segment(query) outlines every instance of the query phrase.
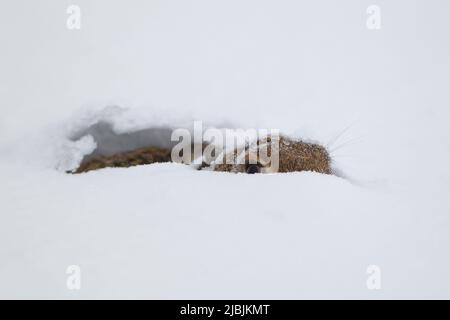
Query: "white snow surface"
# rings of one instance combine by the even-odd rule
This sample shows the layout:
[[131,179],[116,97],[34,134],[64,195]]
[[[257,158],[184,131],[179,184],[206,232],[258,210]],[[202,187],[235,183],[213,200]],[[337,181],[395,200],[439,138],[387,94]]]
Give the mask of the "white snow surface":
[[[366,9],[373,1],[227,0],[77,1],[82,13],[82,30],[68,30],[65,25],[70,1],[49,0],[33,1],[18,0],[3,2],[0,12],[0,178],[0,298],[87,298],[192,299],[408,298],[450,298],[450,89],[450,3],[444,0],[378,1],[382,15],[382,30],[368,30]],[[198,171],[181,164],[155,164],[125,169],[105,169],[75,176],[64,172],[77,167],[83,157],[103,147],[105,151],[131,144],[138,146],[148,141],[163,143],[159,136],[149,135],[153,129],[191,127],[194,120],[203,120],[206,126],[245,128],[277,128],[287,135],[326,144],[342,177],[307,172],[283,174],[251,175]],[[81,267],[81,290],[68,290],[66,268],[73,264]],[[127,137],[121,143],[98,139],[88,130],[105,123],[114,136]],[[370,291],[366,285],[369,265],[380,266],[382,289]]]

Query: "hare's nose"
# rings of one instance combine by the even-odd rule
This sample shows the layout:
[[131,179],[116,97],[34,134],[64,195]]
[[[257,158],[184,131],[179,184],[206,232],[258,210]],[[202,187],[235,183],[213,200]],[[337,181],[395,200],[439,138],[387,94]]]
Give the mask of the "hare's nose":
[[250,165],[249,165],[246,172],[249,174],[253,174],[258,173],[260,172],[260,168],[256,164],[252,164]]

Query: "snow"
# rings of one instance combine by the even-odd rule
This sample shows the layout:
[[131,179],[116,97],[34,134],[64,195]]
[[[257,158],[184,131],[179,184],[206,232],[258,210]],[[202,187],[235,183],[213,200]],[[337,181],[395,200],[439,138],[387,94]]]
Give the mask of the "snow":
[[[0,13],[2,55],[0,61],[0,196],[0,298],[263,298],[267,299],[330,298],[450,298],[450,205],[448,199],[450,187],[450,90],[450,22],[446,16],[450,6],[446,1],[378,1],[382,12],[382,30],[371,31],[366,28],[366,8],[373,3],[324,0],[316,3],[293,1],[162,1],[77,1],[82,11],[82,29],[69,32],[65,24],[67,3],[45,0],[34,2],[18,0],[3,4]],[[204,126],[279,129],[290,136],[321,142],[331,150],[335,165],[344,178],[307,172],[269,175],[231,174],[196,170],[180,164],[156,164],[126,169],[106,169],[79,175],[66,174],[85,156],[101,148],[108,153],[123,149],[125,145],[140,146],[150,140],[156,144],[167,144],[167,134],[172,128],[192,127],[194,120],[204,120]],[[368,290],[366,269],[372,264],[381,267],[382,289]],[[81,290],[68,290],[66,268],[71,265],[81,266]]]

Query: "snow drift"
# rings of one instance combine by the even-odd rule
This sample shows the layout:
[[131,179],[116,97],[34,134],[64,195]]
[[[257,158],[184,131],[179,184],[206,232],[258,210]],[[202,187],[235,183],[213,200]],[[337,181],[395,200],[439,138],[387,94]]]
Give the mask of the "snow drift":
[[[450,188],[450,128],[448,124],[450,97],[450,57],[448,1],[406,1],[382,2],[382,29],[375,31],[366,29],[366,3],[350,0],[313,2],[256,0],[236,1],[150,1],[133,4],[121,1],[78,1],[83,17],[81,31],[69,31],[65,25],[65,4],[50,0],[35,2],[7,1],[0,12],[2,55],[0,62],[0,111],[0,298],[8,298],[358,298],[449,298]],[[164,142],[169,128],[189,126],[197,119],[216,127],[277,128],[285,133],[329,144],[333,160],[349,179],[305,172],[279,175],[237,175],[196,171],[178,164],[158,164],[126,169],[107,169],[76,176],[63,173],[94,152],[109,152],[130,143],[138,145],[149,138]],[[68,290],[66,269],[73,264],[81,267],[81,290]],[[366,284],[370,265],[380,266],[382,280],[380,290],[369,290]]]

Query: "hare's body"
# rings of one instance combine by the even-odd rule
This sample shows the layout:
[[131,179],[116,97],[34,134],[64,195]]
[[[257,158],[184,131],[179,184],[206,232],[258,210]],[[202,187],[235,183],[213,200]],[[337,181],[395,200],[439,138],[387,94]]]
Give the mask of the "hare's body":
[[[202,170],[208,169],[214,171],[252,173],[270,173],[279,172],[312,171],[327,174],[331,174],[331,159],[326,149],[319,144],[309,143],[293,140],[281,135],[275,148],[274,141],[269,139],[265,140],[264,144],[258,141],[253,148],[246,147],[240,150],[233,150],[231,159],[240,159],[240,161],[225,161],[226,156],[229,158],[230,153],[218,155],[211,163],[204,163],[197,169]],[[108,167],[127,167],[162,162],[171,162],[171,150],[151,146],[130,151],[107,156],[98,156],[82,162],[82,163],[75,173],[80,173]],[[278,149],[278,165],[274,166],[266,157],[261,157],[260,150],[265,143],[267,148],[266,152],[269,157]],[[218,161],[221,156],[223,161]]]
[[160,162],[171,162],[171,154],[170,150],[156,147],[147,147],[125,152],[123,152],[108,156],[98,156],[83,162],[75,172],[76,173],[81,173],[93,170],[96,170],[108,167],[128,167],[148,164]]

